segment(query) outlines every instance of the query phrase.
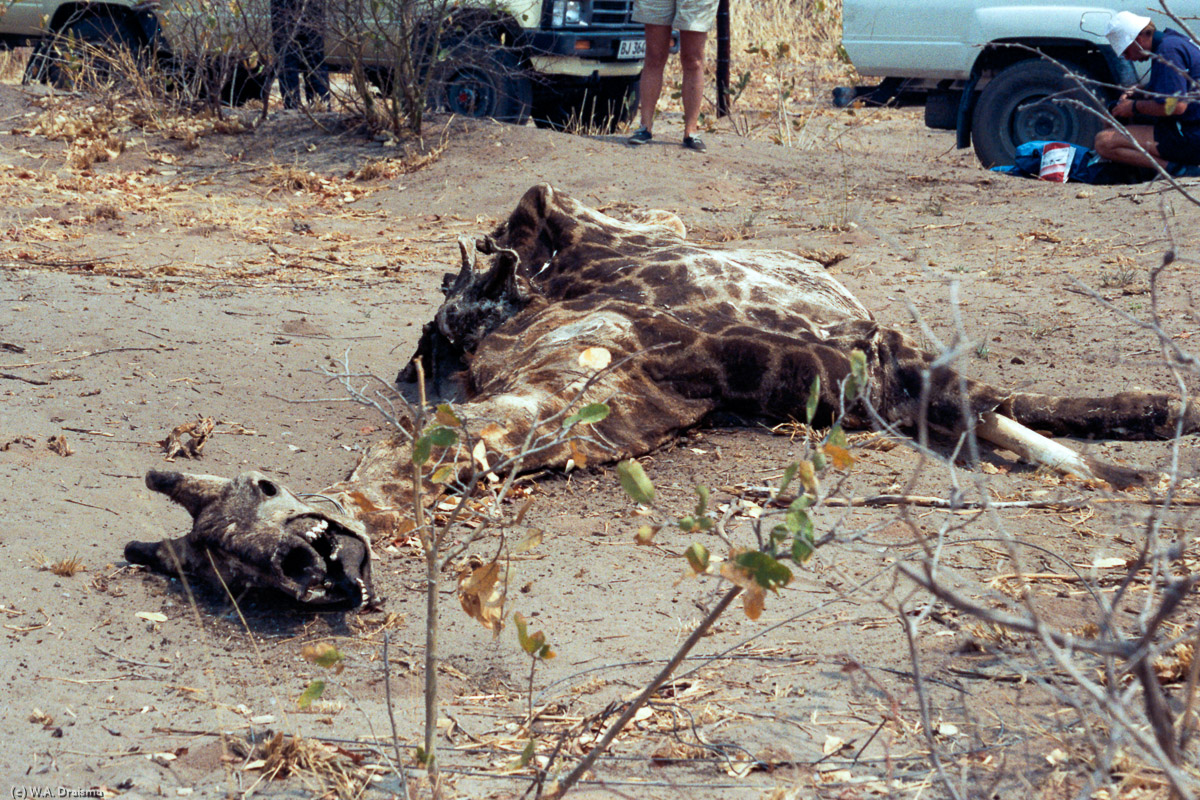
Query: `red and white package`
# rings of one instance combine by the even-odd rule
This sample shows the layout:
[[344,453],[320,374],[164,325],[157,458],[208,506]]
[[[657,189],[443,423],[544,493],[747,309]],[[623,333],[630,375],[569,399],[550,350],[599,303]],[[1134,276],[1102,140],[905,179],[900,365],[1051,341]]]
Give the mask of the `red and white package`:
[[1042,151],[1039,178],[1046,181],[1066,183],[1068,179],[1070,166],[1076,149],[1072,144],[1057,142],[1045,144]]

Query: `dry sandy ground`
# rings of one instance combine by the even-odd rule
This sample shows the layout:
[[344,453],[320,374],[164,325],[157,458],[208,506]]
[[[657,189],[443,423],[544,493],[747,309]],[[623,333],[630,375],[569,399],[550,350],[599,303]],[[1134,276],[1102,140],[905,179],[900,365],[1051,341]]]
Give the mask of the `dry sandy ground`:
[[[1,89],[0,368],[0,635],[1,788],[101,789],[125,796],[321,795],[326,785],[304,773],[274,783],[222,734],[255,740],[277,731],[341,743],[340,764],[383,762],[357,740],[388,735],[382,645],[388,630],[395,718],[404,748],[421,741],[422,564],[415,548],[378,543],[377,589],[388,598],[385,613],[313,615],[246,597],[239,613],[217,593],[190,599],[177,583],[130,568],[121,558],[125,541],[182,533],[187,515],[143,486],[146,470],[167,468],[159,441],[178,423],[210,416],[218,425],[201,458],[173,468],[224,475],[260,468],[300,492],[342,479],[384,422],[337,397],[318,369],[342,357],[391,379],[439,302],[441,274],[457,264],[456,238],[488,231],[530,185],[544,180],[601,208],[659,207],[678,212],[698,241],[791,249],[821,259],[885,322],[946,343],[959,323],[972,341],[963,369],[1002,385],[1064,394],[1175,387],[1153,338],[1116,312],[1148,314],[1147,272],[1170,246],[1181,257],[1161,278],[1158,306],[1163,328],[1194,353],[1198,211],[1155,184],[1135,187],[1056,185],[990,175],[912,112],[814,112],[791,149],[739,137],[723,127],[708,136],[708,155],[687,154],[671,142],[677,119],[660,124],[660,144],[629,150],[618,137],[585,137],[491,124],[449,124],[441,157],[411,173],[398,151],[350,132],[318,130],[304,117],[276,117],[255,133],[173,138],[116,122],[96,130],[79,104],[38,105],[11,87]],[[1024,571],[1069,578],[1033,581],[1044,614],[1065,629],[1096,619],[1096,602],[1071,573],[1102,559],[1095,590],[1103,595],[1141,539],[1149,505],[1101,502],[1076,511],[1014,510],[980,518],[917,508],[905,525],[897,508],[818,510],[817,531],[839,534],[755,622],[731,612],[699,647],[689,673],[618,741],[583,794],[628,797],[765,797],[778,790],[819,797],[936,796],[902,619],[925,602],[891,567],[918,554],[913,533],[947,531],[943,580],[973,594],[1015,592],[1005,535],[1017,538]],[[686,635],[715,596],[713,583],[677,582],[690,541],[724,552],[716,536],[664,532],[650,549],[633,545],[637,523],[610,467],[537,480],[528,524],[544,529],[546,541],[515,564],[515,607],[547,635],[559,655],[533,675],[539,753],[575,724],[566,746],[573,753],[593,735],[577,723],[637,689]],[[1079,716],[1047,703],[1047,691],[1072,687],[1035,646],[995,636],[941,605],[919,624],[917,645],[940,756],[974,795],[1072,797],[1091,764]],[[466,796],[520,796],[530,772],[508,769],[524,745],[529,666],[510,625],[497,639],[461,613],[448,580],[444,591],[442,763],[450,791]],[[947,468],[904,448],[861,450],[836,495],[987,493],[995,499],[1108,496],[985,451],[983,466]],[[703,429],[644,461],[668,512],[688,513],[694,486],[763,485],[802,452],[802,441],[755,428]],[[1165,467],[1172,451],[1162,443],[1081,443],[1118,462]],[[302,646],[332,640],[347,658],[338,676],[302,660]],[[88,141],[125,144],[117,157],[87,166]],[[1182,474],[1195,477],[1200,456],[1194,436],[1178,448]],[[301,712],[295,700],[314,677],[328,681],[324,697]],[[1165,516],[1163,534],[1180,537],[1195,526],[1186,510]],[[367,797],[398,792],[395,774],[383,770]],[[77,556],[83,571],[60,576],[46,567]],[[732,519],[730,535],[748,541],[749,516]],[[1197,605],[1189,600],[1179,620],[1195,622]],[[1080,291],[1096,286],[1111,309]]]

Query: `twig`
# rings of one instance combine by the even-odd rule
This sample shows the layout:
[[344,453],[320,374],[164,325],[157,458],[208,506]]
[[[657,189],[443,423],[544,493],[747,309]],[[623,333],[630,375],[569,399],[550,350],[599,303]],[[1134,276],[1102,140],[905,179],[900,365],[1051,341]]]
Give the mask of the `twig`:
[[944,587],[929,574],[920,572],[914,566],[899,562],[897,569],[924,589],[950,605],[978,619],[1017,631],[1048,636],[1057,646],[1086,651],[1100,655],[1115,656],[1126,658],[1134,652],[1134,645],[1126,641],[1109,642],[1100,640],[1078,638],[1053,631],[1046,631],[1036,621],[997,610],[987,608],[971,602]]
[[122,663],[126,663],[138,666],[156,668],[169,669],[173,665],[167,664],[158,664],[150,663],[129,659],[119,656],[100,647],[93,645],[96,651],[117,661]]
[[579,781],[596,760],[605,752],[612,741],[669,677],[742,590],[741,586],[733,586],[720,600],[683,643],[672,658],[628,706],[625,711],[574,769],[554,787],[547,796],[551,798],[560,797]]
[[[821,504],[828,507],[850,508],[856,507],[909,506],[940,508],[951,510],[1019,509],[1075,510],[1101,504],[1160,505],[1161,498],[1131,496],[1113,497],[1073,497],[1060,499],[1017,501],[974,501],[963,499],[949,500],[941,497],[901,494],[882,494],[849,498],[828,497],[821,500]],[[771,487],[759,486],[723,486],[717,490],[736,496],[750,495],[758,497],[768,496],[774,491]],[[786,507],[798,497],[793,494],[784,494],[771,498],[770,503]],[[1171,505],[1186,506],[1200,506],[1200,497],[1194,498],[1174,498]]]
[[385,628],[384,635],[383,653],[385,686],[385,698],[392,734],[392,742],[396,763],[396,768],[400,778],[403,800],[409,800],[410,796],[408,791],[407,780],[399,747],[397,726],[394,715],[394,708],[391,693],[389,651],[390,637],[389,632]]
[[111,353],[139,351],[162,352],[176,348],[136,347],[122,347],[120,348],[112,348],[90,352],[86,352],[79,355],[42,361],[17,364],[0,365],[0,369],[6,369],[25,368],[49,364],[69,362]]
[[25,377],[12,373],[4,372],[0,372],[0,378],[20,381],[35,385],[43,386],[48,384],[50,382]]
[[108,508],[94,505],[68,498],[64,498],[65,502],[71,503],[98,510],[103,510],[118,516],[120,516],[119,512]]

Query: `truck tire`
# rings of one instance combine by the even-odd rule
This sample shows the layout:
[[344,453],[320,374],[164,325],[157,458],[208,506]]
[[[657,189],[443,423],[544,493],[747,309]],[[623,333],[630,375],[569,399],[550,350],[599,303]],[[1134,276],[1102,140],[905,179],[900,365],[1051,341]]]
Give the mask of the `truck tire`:
[[972,140],[978,158],[985,167],[1012,164],[1016,148],[1021,143],[1040,140],[1069,142],[1090,147],[1095,136],[1103,127],[1100,118],[1063,100],[1090,101],[1088,94],[1065,74],[1063,67],[1081,76],[1087,76],[1086,72],[1070,64],[1059,65],[1036,59],[1028,59],[1004,69],[983,88],[976,104],[972,121]]
[[445,60],[439,65],[436,86],[436,105],[451,113],[467,117],[486,118],[523,125],[529,118],[532,101],[532,84],[516,53],[497,44],[472,37],[447,47]]
[[962,92],[933,91],[929,93],[925,101],[924,114],[924,121],[926,126],[932,129],[949,130],[955,130],[957,126],[958,111],[962,96]]
[[562,131],[586,133],[612,133],[631,120],[638,110],[639,76],[603,79],[600,84],[563,90],[546,87],[534,92],[533,113],[534,123],[539,127]]
[[30,69],[36,72],[38,78],[60,89],[71,90],[94,88],[113,78],[120,51],[136,53],[140,47],[140,39],[127,22],[104,14],[95,14],[70,20],[51,37],[38,46],[30,57]]

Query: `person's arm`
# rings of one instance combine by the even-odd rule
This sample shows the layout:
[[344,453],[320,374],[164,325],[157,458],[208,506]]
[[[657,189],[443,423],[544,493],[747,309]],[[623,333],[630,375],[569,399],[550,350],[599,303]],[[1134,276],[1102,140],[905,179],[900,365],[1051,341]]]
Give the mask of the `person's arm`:
[[1158,117],[1165,117],[1183,114],[1187,110],[1188,101],[1179,98],[1171,97],[1164,100],[1144,98],[1130,101],[1132,108],[1129,115],[1139,114],[1143,116]]

